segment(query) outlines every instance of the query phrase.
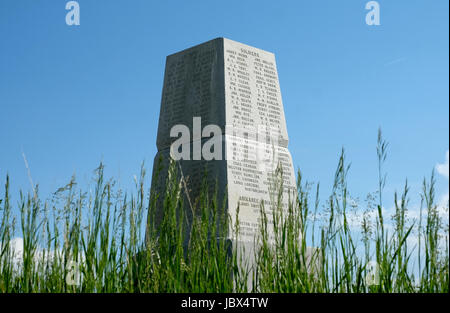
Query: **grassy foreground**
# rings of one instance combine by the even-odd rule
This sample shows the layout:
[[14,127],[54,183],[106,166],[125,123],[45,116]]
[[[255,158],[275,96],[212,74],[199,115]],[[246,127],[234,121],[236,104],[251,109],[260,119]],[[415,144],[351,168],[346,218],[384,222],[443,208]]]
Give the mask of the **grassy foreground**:
[[[449,292],[449,278],[448,219],[443,218],[435,201],[434,175],[423,183],[419,218],[408,218],[408,184],[395,198],[395,215],[385,216],[382,197],[385,180],[383,169],[387,145],[379,133],[377,149],[379,164],[379,190],[369,195],[365,206],[353,204],[347,188],[348,167],[343,151],[339,160],[332,190],[325,204],[318,203],[319,186],[303,182],[299,171],[297,200],[285,211],[276,208],[269,219],[265,209],[261,207],[261,225],[256,256],[256,269],[251,272],[239,258],[227,241],[209,239],[214,236],[224,238],[227,222],[234,230],[234,236],[238,236],[239,223],[224,214],[223,205],[204,191],[195,205],[193,219],[188,217],[183,209],[180,184],[176,177],[176,166],[171,166],[172,178],[167,181],[167,193],[163,195],[148,194],[144,185],[146,178],[143,166],[133,194],[123,194],[112,180],[105,180],[101,164],[96,171],[96,188],[91,194],[78,189],[74,178],[54,194],[51,200],[41,201],[36,187],[32,194],[22,195],[14,205],[10,199],[9,176],[6,177],[4,194],[0,196],[0,293],[23,292],[249,292]],[[154,224],[156,196],[163,197],[163,218],[159,225]],[[306,246],[318,247],[313,271],[306,265]],[[268,244],[268,220],[272,220],[276,244]],[[16,237],[23,237],[23,246],[15,246]],[[185,234],[189,234],[189,248],[184,250]],[[17,220],[12,210],[21,212]]]

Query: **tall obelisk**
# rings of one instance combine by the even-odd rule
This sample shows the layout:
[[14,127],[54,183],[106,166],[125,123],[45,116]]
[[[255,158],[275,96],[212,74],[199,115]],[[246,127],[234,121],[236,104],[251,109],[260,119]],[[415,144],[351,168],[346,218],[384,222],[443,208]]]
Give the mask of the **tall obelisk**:
[[208,173],[207,180],[212,192],[218,182],[219,197],[227,196],[227,212],[234,219],[239,204],[240,241],[247,243],[253,242],[259,226],[261,202],[268,212],[269,224],[271,208],[277,205],[277,190],[273,189],[277,166],[282,166],[283,194],[281,206],[287,208],[295,193],[296,187],[294,170],[290,153],[288,149],[288,136],[274,53],[266,51],[224,38],[218,38],[168,56],[166,62],[157,138],[158,151],[154,163],[154,174],[159,160],[162,156],[162,169],[157,179],[154,175],[152,183],[153,192],[164,193],[167,176],[166,170],[169,156],[176,159],[177,165],[186,179],[186,187],[183,191],[186,197],[185,205],[192,205],[199,194],[204,171]]

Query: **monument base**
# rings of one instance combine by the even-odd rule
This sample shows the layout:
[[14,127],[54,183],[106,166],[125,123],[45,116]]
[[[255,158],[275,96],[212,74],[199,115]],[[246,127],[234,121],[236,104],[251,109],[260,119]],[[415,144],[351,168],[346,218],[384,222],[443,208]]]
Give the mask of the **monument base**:
[[[243,284],[245,279],[247,292],[259,292],[262,290],[254,290],[258,288],[258,283],[257,279],[261,277],[260,271],[262,266],[268,264],[258,264],[258,258],[261,246],[250,242],[240,241],[234,241],[230,240],[231,248],[229,251],[230,255],[236,253],[237,262],[243,272],[239,275],[242,275],[243,280],[240,280]],[[312,275],[317,279],[320,271],[321,259],[320,249],[312,247],[306,247],[304,255],[299,263],[304,265],[304,272],[307,276]],[[269,245],[268,248],[275,253],[277,252],[273,245]],[[236,285],[236,290],[242,290],[243,285],[238,289]],[[274,259],[275,263],[278,260]],[[246,275],[248,277],[244,279]]]

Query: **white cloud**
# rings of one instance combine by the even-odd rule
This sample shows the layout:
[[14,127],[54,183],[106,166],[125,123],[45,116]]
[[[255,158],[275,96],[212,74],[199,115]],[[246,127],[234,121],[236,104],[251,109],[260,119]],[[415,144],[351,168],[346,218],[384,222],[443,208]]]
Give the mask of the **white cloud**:
[[[19,237],[15,237],[10,241],[9,246],[10,253],[13,264],[13,268],[18,271],[20,271],[23,264],[23,259],[24,243],[23,238]],[[51,261],[55,258],[63,258],[63,253],[61,249],[56,250],[49,250],[37,247],[33,254],[33,258],[36,266],[41,262]],[[78,259],[84,261],[84,254],[80,253]],[[2,247],[0,242],[0,252]]]
[[449,179],[449,150],[447,150],[446,155],[446,159],[445,163],[441,164],[438,163],[436,166],[436,169],[439,174]]
[[[440,198],[438,205],[439,212],[443,215],[447,217],[448,217],[448,209],[447,211],[449,200],[449,195],[448,184],[447,186],[447,192],[443,195]],[[439,174],[447,178],[448,181],[449,177],[449,150],[447,150],[446,155],[446,159],[445,163],[441,164],[438,163],[436,166],[436,169]]]
[[21,262],[23,254],[23,239],[18,237],[11,240],[10,245],[11,253],[13,257],[13,262],[16,264]]
[[[10,253],[13,264],[15,269],[20,269],[21,265],[22,267],[23,260],[24,242],[22,237],[16,237],[11,240],[9,244]],[[57,254],[52,251],[47,251],[45,254],[43,249],[37,248],[34,253],[34,259],[36,263],[40,260],[47,260],[47,258],[54,258]],[[57,255],[60,256],[60,253]]]

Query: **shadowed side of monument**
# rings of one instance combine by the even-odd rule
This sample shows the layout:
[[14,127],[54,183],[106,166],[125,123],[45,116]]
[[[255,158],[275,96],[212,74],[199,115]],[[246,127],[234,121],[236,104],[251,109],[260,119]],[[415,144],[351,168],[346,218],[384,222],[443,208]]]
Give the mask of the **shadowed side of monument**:
[[[180,183],[181,192],[178,196],[182,198],[189,226],[192,221],[194,207],[198,206],[198,202],[204,180],[208,188],[210,195],[217,191],[217,201],[222,204],[225,200],[227,176],[225,159],[223,154],[218,158],[206,161],[202,157],[202,148],[206,141],[210,141],[209,135],[202,137],[202,125],[216,125],[224,131],[225,102],[224,98],[223,49],[222,40],[218,38],[168,56],[166,62],[157,137],[157,153],[154,160],[151,194],[164,195],[166,192],[170,159],[175,161],[175,172]],[[163,214],[163,197],[159,197],[156,201],[155,224],[160,224]],[[217,140],[216,150],[218,145],[225,151],[225,143],[221,140]],[[190,240],[187,230],[186,241]],[[193,123],[199,119],[200,125]]]

